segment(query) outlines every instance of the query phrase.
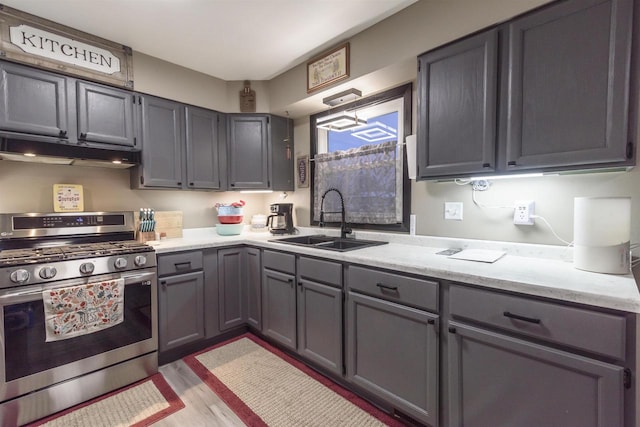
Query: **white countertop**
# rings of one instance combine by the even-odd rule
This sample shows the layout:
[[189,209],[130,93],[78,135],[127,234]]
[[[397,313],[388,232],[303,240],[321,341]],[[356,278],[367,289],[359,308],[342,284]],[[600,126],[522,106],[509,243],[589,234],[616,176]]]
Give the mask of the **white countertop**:
[[[282,237],[286,237],[248,231],[236,236],[218,236],[214,228],[184,230],[183,238],[149,242],[159,254],[170,252],[227,246],[237,244],[248,244],[264,248],[276,249],[397,271],[509,291],[637,313],[640,313],[640,293],[633,275],[615,275],[596,273],[579,270],[572,266],[572,248],[553,246],[418,236],[356,231],[357,238],[361,239],[389,241],[389,244],[344,252],[339,252],[291,245],[268,241]],[[446,248],[503,250],[507,254],[493,263],[488,263],[454,259],[435,254]],[[336,235],[336,229],[301,228],[301,234],[323,234]]]

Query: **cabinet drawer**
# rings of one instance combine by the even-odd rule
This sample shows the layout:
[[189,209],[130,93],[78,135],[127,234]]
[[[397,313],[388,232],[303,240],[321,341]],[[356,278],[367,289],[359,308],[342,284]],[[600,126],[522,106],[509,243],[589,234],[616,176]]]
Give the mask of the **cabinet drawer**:
[[342,287],[342,265],[334,262],[327,261],[304,257],[300,257],[298,261],[298,270],[300,278],[307,279],[337,287]]
[[163,254],[158,256],[158,275],[162,276],[185,273],[191,271],[200,270],[203,268],[202,251],[187,251],[185,252],[181,252],[170,254]]
[[295,274],[295,255],[291,254],[267,250],[264,250],[263,255],[263,267],[269,269],[288,273]]
[[626,321],[625,317],[526,298],[459,286],[451,286],[450,291],[450,309],[452,317],[471,320],[480,323],[512,331],[551,342],[584,350],[623,361],[625,360],[625,341]]
[[402,304],[421,308],[432,311],[438,311],[438,283],[436,282],[409,277],[391,273],[383,272],[365,268],[349,266],[347,274],[347,281],[349,289],[388,300],[398,302]]

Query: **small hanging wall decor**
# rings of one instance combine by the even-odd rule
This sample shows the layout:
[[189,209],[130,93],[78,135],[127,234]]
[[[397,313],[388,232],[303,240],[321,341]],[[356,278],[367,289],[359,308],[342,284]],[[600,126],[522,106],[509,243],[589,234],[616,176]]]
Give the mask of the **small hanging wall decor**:
[[309,155],[298,156],[296,164],[297,180],[297,184],[298,188],[304,188],[309,187],[309,173],[310,175],[309,166]]
[[240,100],[240,112],[256,112],[256,96],[255,91],[251,89],[249,80],[244,80],[244,88],[240,92],[239,96]]

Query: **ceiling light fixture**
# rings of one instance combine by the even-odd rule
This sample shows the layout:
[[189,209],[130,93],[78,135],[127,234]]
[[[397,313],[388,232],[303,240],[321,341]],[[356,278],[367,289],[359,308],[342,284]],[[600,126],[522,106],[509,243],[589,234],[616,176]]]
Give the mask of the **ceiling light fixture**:
[[333,131],[340,132],[362,126],[367,124],[367,120],[358,117],[357,114],[345,111],[332,115],[319,118],[316,123],[317,128]]
[[336,94],[323,99],[323,103],[332,107],[346,102],[351,102],[356,100],[362,96],[362,92],[354,88],[351,88],[344,91]]

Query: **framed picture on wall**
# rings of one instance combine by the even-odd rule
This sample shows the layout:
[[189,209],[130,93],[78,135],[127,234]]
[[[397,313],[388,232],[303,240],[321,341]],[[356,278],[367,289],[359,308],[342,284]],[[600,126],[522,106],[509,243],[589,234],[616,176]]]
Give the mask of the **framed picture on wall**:
[[314,58],[307,63],[307,93],[310,93],[349,77],[349,43],[347,42],[328,51]]
[[309,176],[310,172],[309,167],[309,155],[298,156],[296,163],[296,167],[297,187],[300,188],[304,188],[309,187]]

